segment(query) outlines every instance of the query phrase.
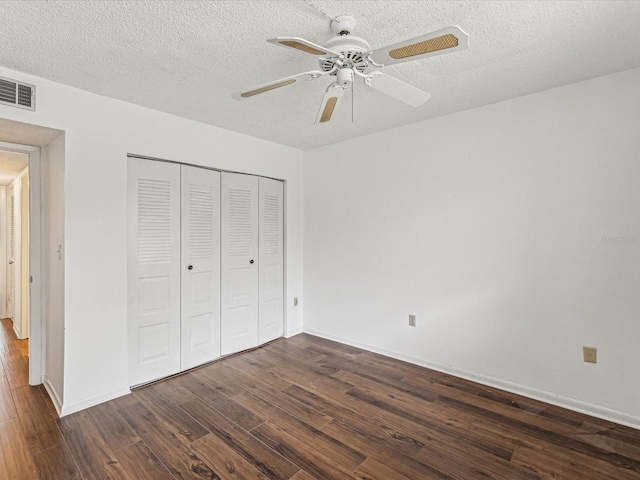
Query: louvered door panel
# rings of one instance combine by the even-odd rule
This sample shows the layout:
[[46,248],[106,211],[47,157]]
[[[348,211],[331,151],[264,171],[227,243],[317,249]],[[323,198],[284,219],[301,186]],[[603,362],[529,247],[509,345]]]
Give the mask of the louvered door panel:
[[259,344],[265,343],[283,335],[283,252],[284,248],[283,233],[283,182],[261,177],[259,181],[259,227],[260,231],[259,242]]
[[181,224],[182,245],[181,276],[182,280],[181,323],[181,370],[185,370],[220,357],[220,172],[182,165],[181,170]]
[[222,173],[222,286],[221,351],[223,355],[238,352],[258,345],[258,204],[259,182],[258,177],[228,173]]
[[137,385],[180,372],[180,167],[173,164],[130,158],[128,162],[128,236],[128,283],[129,359],[130,385]]
[[15,187],[12,183],[8,190],[7,206],[9,221],[8,229],[9,237],[9,245],[8,252],[9,254],[7,270],[7,316],[13,319],[15,314],[15,258],[15,246],[16,226],[15,222],[16,220]]

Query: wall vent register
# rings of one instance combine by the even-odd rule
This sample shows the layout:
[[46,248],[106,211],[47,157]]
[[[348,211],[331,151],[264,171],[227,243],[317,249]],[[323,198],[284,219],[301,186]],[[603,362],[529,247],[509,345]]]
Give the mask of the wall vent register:
[[34,111],[35,109],[35,95],[36,87],[33,85],[3,77],[0,77],[0,104],[12,106]]

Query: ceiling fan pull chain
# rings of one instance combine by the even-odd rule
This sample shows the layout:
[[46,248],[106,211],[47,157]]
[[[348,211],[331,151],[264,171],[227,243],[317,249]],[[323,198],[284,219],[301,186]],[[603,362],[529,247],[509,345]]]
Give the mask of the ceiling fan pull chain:
[[309,0],[302,0],[307,4],[315,9],[320,13],[328,18],[333,21],[340,23],[340,21],[336,18],[331,16],[314,4]]

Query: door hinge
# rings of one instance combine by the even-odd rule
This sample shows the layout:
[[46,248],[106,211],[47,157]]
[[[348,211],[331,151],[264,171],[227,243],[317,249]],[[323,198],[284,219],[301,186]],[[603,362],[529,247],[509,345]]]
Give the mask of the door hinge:
[[33,283],[33,276],[30,276],[30,283]]

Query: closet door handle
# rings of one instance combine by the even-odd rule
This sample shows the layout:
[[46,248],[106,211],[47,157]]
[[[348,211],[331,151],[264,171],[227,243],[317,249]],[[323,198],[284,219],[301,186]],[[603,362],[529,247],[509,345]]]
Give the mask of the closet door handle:
[[254,263],[254,261],[252,258],[249,263],[252,264]]
[[187,268],[189,269],[187,270],[192,270],[193,269],[193,265],[189,265]]

